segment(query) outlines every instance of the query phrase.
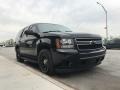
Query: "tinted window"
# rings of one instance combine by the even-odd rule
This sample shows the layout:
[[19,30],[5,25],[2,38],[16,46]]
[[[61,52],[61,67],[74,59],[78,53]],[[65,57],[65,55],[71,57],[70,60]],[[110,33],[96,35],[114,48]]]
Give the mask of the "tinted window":
[[21,37],[22,37],[26,34],[24,32],[29,29],[27,28],[29,27],[25,27],[23,30]]
[[17,35],[15,39],[16,40],[18,40],[20,37],[23,31],[24,30],[20,30]]
[[32,31],[37,33],[38,32],[36,26],[34,25],[30,27],[30,31],[31,29]]

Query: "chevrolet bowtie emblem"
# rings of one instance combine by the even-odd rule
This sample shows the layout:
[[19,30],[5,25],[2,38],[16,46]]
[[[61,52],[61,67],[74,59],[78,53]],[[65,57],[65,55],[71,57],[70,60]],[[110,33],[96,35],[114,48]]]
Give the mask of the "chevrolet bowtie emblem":
[[90,41],[89,44],[91,45],[93,45],[97,42],[95,41]]

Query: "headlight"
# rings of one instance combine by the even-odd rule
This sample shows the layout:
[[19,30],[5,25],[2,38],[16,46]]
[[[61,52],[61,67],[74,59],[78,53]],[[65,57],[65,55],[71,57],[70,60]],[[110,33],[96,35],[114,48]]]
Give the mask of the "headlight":
[[71,39],[61,39],[61,43],[64,45],[69,45],[73,44],[73,40]]
[[73,39],[56,39],[56,48],[74,48],[74,44]]

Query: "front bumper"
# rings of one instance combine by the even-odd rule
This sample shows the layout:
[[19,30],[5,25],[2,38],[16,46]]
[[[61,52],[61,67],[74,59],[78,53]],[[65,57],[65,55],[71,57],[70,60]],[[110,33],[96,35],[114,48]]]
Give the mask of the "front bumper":
[[67,50],[63,49],[57,49],[56,51],[52,51],[52,55],[53,61],[54,66],[67,67],[67,68],[70,67],[78,67],[85,66],[85,64],[90,65],[97,65],[101,63],[101,62],[104,58],[106,52],[106,48],[104,46],[103,48],[89,52],[85,51],[87,52],[81,52],[77,50],[73,49],[65,49]]

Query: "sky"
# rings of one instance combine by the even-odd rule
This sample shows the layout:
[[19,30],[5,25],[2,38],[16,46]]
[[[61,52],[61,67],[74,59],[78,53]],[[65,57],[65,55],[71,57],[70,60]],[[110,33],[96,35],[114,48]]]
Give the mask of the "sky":
[[34,23],[51,23],[60,24],[68,27],[72,30],[76,32],[81,32],[88,33],[99,34],[104,37],[105,37],[106,34],[104,33],[106,32],[104,28],[105,26],[105,13],[100,5],[99,5],[95,2],[99,2],[104,5],[108,12],[108,26],[109,36],[115,36],[113,37],[120,36],[120,29],[119,31],[120,25],[120,0],[0,0],[0,41],[9,40],[7,39],[13,38],[13,40],[16,36],[17,32],[26,26],[27,26]]

